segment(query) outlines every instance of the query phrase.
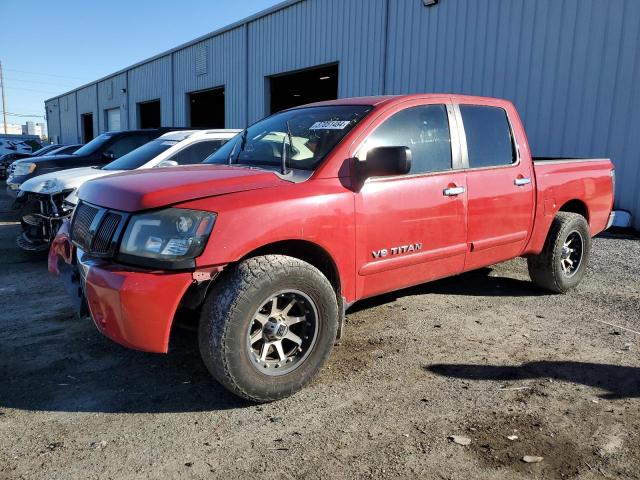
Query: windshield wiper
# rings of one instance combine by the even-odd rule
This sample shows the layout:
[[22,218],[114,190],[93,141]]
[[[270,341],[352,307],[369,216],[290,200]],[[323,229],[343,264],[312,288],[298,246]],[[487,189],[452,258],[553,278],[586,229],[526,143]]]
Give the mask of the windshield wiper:
[[249,127],[245,128],[241,134],[241,139],[240,150],[239,154],[243,151],[246,145],[247,138],[248,134],[248,128]]
[[240,147],[235,163],[233,160],[236,150],[237,145],[238,147],[238,142],[234,143],[233,147],[229,154],[227,161],[228,165],[233,165],[231,164],[236,163],[241,153],[245,149],[248,131],[246,127],[241,133]]
[[286,141],[288,137],[290,147],[292,147],[292,138],[289,121],[286,122],[287,130],[287,137],[283,136],[282,151],[281,160],[282,158],[281,171],[281,175],[287,175],[289,172],[287,164]]
[[234,143],[233,147],[228,156],[227,161],[228,165],[232,165],[233,161],[233,157],[235,153],[237,144],[237,143],[238,142]]

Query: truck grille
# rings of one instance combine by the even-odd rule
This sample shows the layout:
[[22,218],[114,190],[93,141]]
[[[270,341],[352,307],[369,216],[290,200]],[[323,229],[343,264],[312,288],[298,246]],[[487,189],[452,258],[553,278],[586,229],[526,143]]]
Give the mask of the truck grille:
[[71,240],[79,247],[87,253],[102,256],[107,256],[114,253],[111,248],[114,240],[117,240],[117,236],[125,219],[124,215],[110,210],[80,202],[76,209],[73,219],[71,229]]
[[93,243],[92,252],[105,254],[108,253],[112,241],[117,228],[121,220],[121,216],[109,211],[104,217],[95,236]]

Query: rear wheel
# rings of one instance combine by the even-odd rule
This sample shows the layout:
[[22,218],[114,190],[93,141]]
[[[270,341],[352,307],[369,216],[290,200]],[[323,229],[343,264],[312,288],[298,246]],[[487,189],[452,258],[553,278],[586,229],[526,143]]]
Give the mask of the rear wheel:
[[328,358],[336,336],[339,316],[336,295],[327,278],[313,266],[295,258],[281,255],[267,255],[249,259],[232,268],[215,286],[204,305],[199,328],[199,344],[202,357],[211,374],[223,385],[234,393],[252,401],[267,402],[288,396],[301,389],[316,376]]
[[563,293],[578,285],[584,276],[591,248],[591,237],[586,219],[577,213],[560,212],[553,221],[542,252],[538,255],[527,258],[530,277],[535,284],[541,287],[557,293]]

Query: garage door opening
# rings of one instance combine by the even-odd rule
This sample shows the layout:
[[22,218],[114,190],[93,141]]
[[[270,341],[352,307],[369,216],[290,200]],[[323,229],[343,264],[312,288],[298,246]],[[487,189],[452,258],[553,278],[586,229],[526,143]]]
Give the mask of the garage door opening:
[[281,110],[313,102],[337,99],[338,95],[338,64],[324,66],[270,77],[270,112],[274,113]]
[[188,98],[190,109],[190,126],[197,128],[225,128],[225,93],[224,88],[217,88],[203,91],[190,93]]
[[83,143],[87,143],[94,138],[93,127],[93,114],[91,113],[81,114],[82,135],[82,139]]
[[161,125],[161,120],[160,99],[156,100],[138,103],[138,127],[142,129],[149,128],[159,128]]

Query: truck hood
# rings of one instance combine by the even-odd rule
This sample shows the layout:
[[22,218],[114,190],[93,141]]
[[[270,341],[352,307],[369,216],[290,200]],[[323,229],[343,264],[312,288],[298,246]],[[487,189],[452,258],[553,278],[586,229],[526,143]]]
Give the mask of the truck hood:
[[83,184],[78,192],[81,200],[104,207],[130,212],[161,207],[201,198],[283,185],[288,183],[277,176],[274,172],[233,166],[213,165],[200,165],[185,167],[176,167],[169,169],[154,169],[133,171],[102,178]]
[[48,173],[34,177],[21,184],[20,190],[26,192],[52,194],[71,189],[76,189],[85,182],[89,180],[122,172],[120,171],[106,170],[90,167],[81,167]]

